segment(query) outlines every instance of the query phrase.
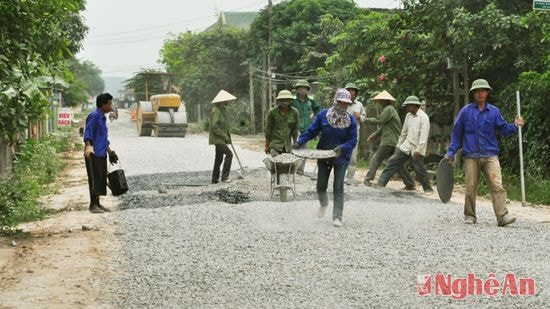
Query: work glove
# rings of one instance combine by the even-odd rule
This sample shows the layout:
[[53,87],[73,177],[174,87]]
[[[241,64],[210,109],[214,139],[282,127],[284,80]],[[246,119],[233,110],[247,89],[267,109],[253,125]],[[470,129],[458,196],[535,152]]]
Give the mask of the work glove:
[[296,150],[300,148],[300,145],[298,143],[294,143],[291,148],[294,150]]
[[84,152],[85,158],[90,159],[93,154],[94,154],[94,150],[93,146],[89,145],[90,146],[85,146],[85,154]]
[[413,156],[414,160],[418,160],[418,159],[422,158],[422,154],[420,152],[416,151],[413,153]]
[[113,165],[117,163],[119,159],[118,158],[117,153],[116,155],[115,151],[111,151],[109,154],[109,162]]
[[337,157],[335,158],[340,157],[342,150],[341,146],[338,146],[334,148],[333,150],[335,153],[335,157]]

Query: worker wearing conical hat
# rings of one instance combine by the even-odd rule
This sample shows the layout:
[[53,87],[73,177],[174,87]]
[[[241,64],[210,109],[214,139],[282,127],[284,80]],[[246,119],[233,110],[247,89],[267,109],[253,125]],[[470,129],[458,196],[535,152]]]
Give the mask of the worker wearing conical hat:
[[212,103],[213,104],[209,120],[209,144],[215,146],[215,158],[212,176],[212,183],[215,184],[219,182],[220,178],[220,167],[223,161],[223,167],[221,177],[221,182],[230,182],[229,176],[233,154],[227,145],[231,143],[231,139],[225,111],[226,107],[231,101],[237,98],[224,90],[221,90],[213,100]]
[[365,185],[370,186],[375,177],[377,171],[384,160],[392,156],[395,150],[401,130],[401,123],[399,115],[394,106],[395,98],[385,90],[381,92],[372,99],[372,100],[383,107],[382,113],[376,118],[366,118],[364,123],[378,125],[379,129],[372,134],[366,140],[370,142],[380,137],[380,145],[372,158],[369,170],[364,180]]

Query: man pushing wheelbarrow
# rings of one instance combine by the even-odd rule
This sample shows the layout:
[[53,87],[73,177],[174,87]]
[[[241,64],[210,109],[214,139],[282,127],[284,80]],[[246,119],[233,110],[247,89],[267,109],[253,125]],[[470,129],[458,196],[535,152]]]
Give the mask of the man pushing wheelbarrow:
[[281,90],[276,98],[277,106],[268,111],[267,123],[265,131],[265,152],[269,156],[263,161],[272,174],[271,197],[275,189],[279,189],[279,194],[282,201],[286,201],[286,194],[288,189],[292,189],[294,194],[294,186],[290,187],[289,185],[281,183],[281,175],[286,173],[286,177],[292,175],[294,181],[294,175],[296,171],[297,163],[301,163],[302,160],[290,154],[291,149],[291,145],[297,141],[299,125],[299,113],[297,109],[289,105],[294,98],[290,91],[286,90]]

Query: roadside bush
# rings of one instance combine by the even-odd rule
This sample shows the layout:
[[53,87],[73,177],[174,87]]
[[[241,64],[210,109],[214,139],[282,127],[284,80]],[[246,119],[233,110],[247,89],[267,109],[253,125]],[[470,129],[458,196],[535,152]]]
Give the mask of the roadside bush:
[[45,213],[40,206],[36,199],[41,195],[49,192],[48,185],[55,180],[60,171],[63,169],[64,165],[59,154],[70,150],[71,146],[71,140],[68,133],[59,133],[50,135],[39,140],[28,140],[20,146],[15,158],[13,169],[13,175],[5,179],[0,179],[0,234],[8,234],[14,231],[14,227],[21,222],[44,218]]
[[[550,167],[548,163],[550,159],[550,127],[548,124],[548,116],[550,113],[550,106],[547,99],[550,95],[550,68],[544,75],[536,72],[526,72],[521,75],[518,83],[507,88],[501,96],[502,102],[507,102],[502,107],[504,117],[507,121],[512,122],[516,113],[516,89],[520,89],[521,93],[521,111],[526,124],[522,130],[523,136],[523,145],[525,168],[526,172],[533,175],[539,175],[544,179],[550,179]],[[519,145],[517,137],[502,139],[502,167],[519,174]]]
[[227,108],[226,117],[227,115],[227,121],[230,127],[230,133],[242,135],[250,134],[250,106],[249,101],[245,100],[237,100],[230,104]]

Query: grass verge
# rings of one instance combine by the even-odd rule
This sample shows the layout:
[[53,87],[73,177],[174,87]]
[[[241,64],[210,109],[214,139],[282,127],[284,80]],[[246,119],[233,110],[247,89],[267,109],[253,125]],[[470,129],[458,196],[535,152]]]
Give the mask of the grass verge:
[[40,205],[37,200],[40,195],[48,194],[51,190],[50,186],[65,167],[63,160],[63,154],[75,148],[76,133],[74,128],[70,128],[46,136],[38,140],[30,139],[19,145],[13,167],[13,173],[9,177],[0,179],[0,234],[8,235],[17,233],[15,228],[19,223],[42,219],[48,213]]

